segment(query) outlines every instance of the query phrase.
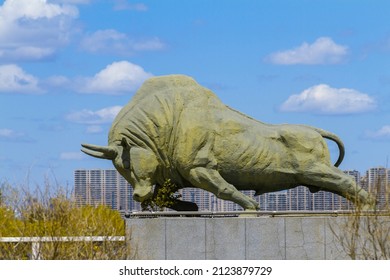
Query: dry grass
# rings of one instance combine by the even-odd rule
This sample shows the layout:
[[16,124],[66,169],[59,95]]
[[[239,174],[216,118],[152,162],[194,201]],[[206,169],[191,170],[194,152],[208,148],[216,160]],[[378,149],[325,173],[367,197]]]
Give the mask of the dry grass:
[[[37,187],[32,191],[20,186],[16,187],[3,183],[0,187],[0,237],[48,237],[71,236],[125,236],[125,224],[119,213],[104,206],[93,207],[91,206],[77,207],[70,195],[63,188],[54,187],[47,182],[43,188]],[[98,242],[68,242],[54,241],[41,243],[39,255],[43,259],[68,259],[126,259],[130,250],[125,242],[112,242],[108,241]],[[31,259],[31,243],[15,242],[13,243],[0,243],[0,259]]]
[[341,223],[333,224],[330,228],[333,233],[335,240],[341,247],[342,251],[352,259],[379,260],[386,260],[390,259],[390,205],[389,200],[390,192],[390,188],[385,178],[378,178],[374,188],[369,190],[372,196],[376,198],[376,202],[372,210],[368,211],[364,211],[358,204],[351,213],[345,216]]

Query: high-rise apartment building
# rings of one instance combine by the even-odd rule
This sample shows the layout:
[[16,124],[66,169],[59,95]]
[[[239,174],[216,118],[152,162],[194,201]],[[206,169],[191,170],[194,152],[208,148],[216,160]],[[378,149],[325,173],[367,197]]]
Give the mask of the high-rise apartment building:
[[186,188],[178,190],[181,196],[180,200],[193,202],[197,204],[200,211],[206,210],[210,210],[212,207],[212,201],[210,195],[206,192],[200,189],[192,188]]
[[379,208],[379,209],[385,205],[389,205],[390,199],[390,169],[383,167],[374,167],[367,170],[366,175],[366,183],[367,187],[370,192],[375,194]]
[[366,174],[369,190],[373,190],[379,186],[377,185],[382,185],[384,186],[390,183],[390,170],[386,168],[382,167],[375,167],[368,170],[367,170]]
[[[189,201],[196,203],[198,206],[199,211],[234,211],[243,209],[238,205],[230,201],[219,199],[213,194],[198,188],[185,188],[178,191],[181,196],[180,200]],[[254,191],[242,191],[247,195],[253,197],[254,195]]]
[[140,203],[135,202],[132,198],[133,190],[130,184],[115,170],[105,170],[98,169],[94,170],[75,170],[74,175],[74,194],[76,202],[79,206],[86,205],[106,205],[115,210],[123,211],[140,210]]

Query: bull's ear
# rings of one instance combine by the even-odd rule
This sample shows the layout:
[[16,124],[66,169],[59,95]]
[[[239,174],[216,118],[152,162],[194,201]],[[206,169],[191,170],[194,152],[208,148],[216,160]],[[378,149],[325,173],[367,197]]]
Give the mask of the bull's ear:
[[126,138],[123,137],[121,141],[121,144],[123,148],[122,157],[122,162],[125,169],[130,169],[130,148],[131,148]]
[[124,136],[121,141],[121,145],[122,145],[124,149],[130,149],[130,146],[126,138]]

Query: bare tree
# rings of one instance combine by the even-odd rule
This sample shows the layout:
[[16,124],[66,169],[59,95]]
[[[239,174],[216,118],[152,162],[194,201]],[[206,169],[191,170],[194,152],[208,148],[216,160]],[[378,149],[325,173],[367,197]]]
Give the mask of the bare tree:
[[362,210],[359,204],[350,212],[346,214],[342,219],[339,219],[337,223],[333,223],[330,228],[335,238],[335,241],[339,244],[346,255],[353,259],[385,260],[390,259],[390,205],[389,201],[390,189],[389,183],[386,176],[378,176],[374,185],[369,191],[372,196],[376,198],[376,202],[372,210],[368,211]]

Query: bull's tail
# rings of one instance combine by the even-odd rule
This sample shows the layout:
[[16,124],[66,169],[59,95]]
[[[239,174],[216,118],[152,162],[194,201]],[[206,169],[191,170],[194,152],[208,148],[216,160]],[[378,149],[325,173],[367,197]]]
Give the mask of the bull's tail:
[[340,165],[344,158],[345,154],[345,148],[343,143],[341,139],[336,135],[332,133],[322,129],[316,128],[312,128],[316,131],[324,138],[334,141],[337,145],[339,149],[339,156],[334,166],[337,167]]
[[340,165],[344,158],[345,154],[345,148],[343,143],[341,139],[336,135],[335,134],[325,130],[318,128],[310,126],[304,125],[299,125],[302,126],[315,130],[317,132],[324,138],[334,141],[337,145],[339,149],[339,156],[334,166],[337,167]]

